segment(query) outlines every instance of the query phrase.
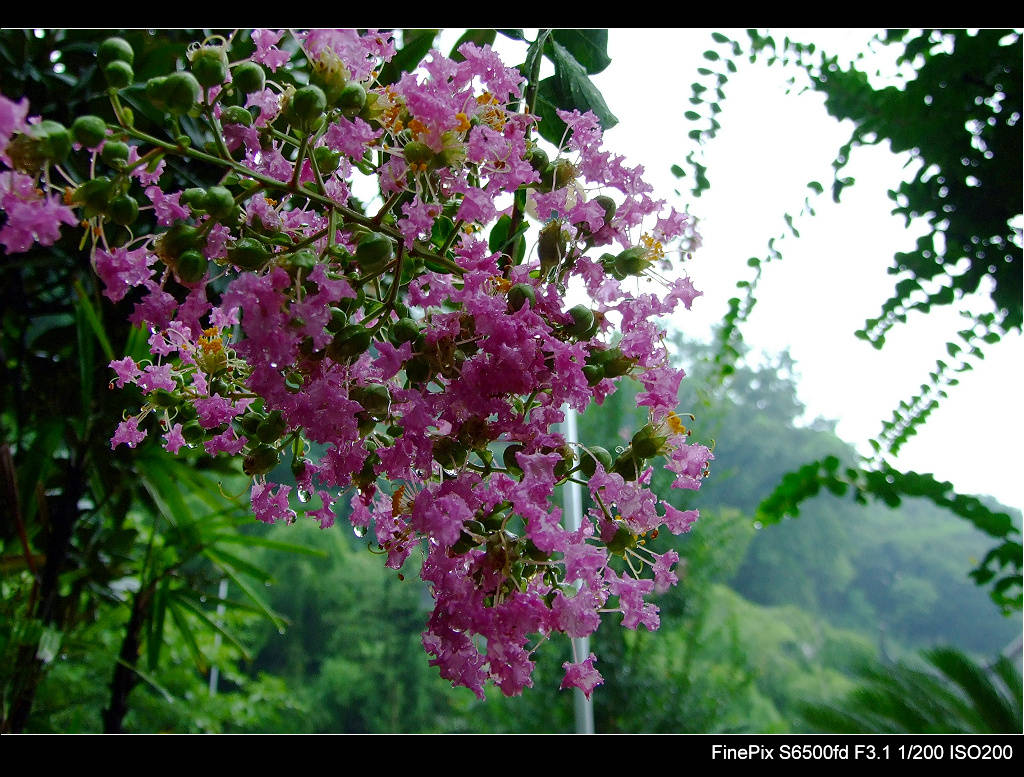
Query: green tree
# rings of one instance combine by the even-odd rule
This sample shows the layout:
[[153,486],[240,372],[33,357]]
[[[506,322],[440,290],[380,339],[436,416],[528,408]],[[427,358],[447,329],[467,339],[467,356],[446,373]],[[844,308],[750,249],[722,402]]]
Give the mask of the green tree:
[[[989,585],[992,598],[1004,612],[1021,608],[1021,532],[1006,513],[991,510],[978,499],[957,494],[951,485],[924,474],[898,471],[886,462],[926,420],[967,369],[1007,332],[1021,332],[1021,113],[1021,34],[1011,30],[890,30],[875,38],[878,44],[896,51],[896,62],[913,72],[901,85],[874,86],[861,61],[846,65],[812,45],[751,30],[742,43],[717,32],[693,90],[690,138],[700,145],[714,139],[727,83],[743,59],[788,68],[794,84],[824,93],[829,114],[853,123],[850,139],[836,152],[831,193],[836,202],[855,180],[842,174],[857,146],[887,143],[894,153],[908,151],[919,164],[911,180],[898,183],[890,193],[899,216],[926,219],[930,229],[913,251],[896,254],[889,272],[898,278],[891,296],[856,335],[882,348],[886,333],[913,312],[927,313],[938,306],[955,305],[967,323],[948,343],[918,393],[902,402],[872,442],[874,457],[844,468],[836,457],[819,458],[787,476],[761,508],[761,520],[772,521],[797,513],[799,504],[824,486],[839,493],[851,489],[859,499],[879,499],[892,506],[907,496],[929,498],[989,534],[997,543],[971,573],[978,585]],[[720,330],[716,363],[724,379],[731,374],[741,353],[741,326],[756,302],[756,289],[766,261],[782,258],[772,239],[767,260],[752,258],[753,278],[741,280]],[[711,186],[698,148],[686,158],[695,175],[694,195]],[[977,295],[988,295],[993,311],[978,308]],[[808,186],[820,195],[826,187],[813,180]],[[793,215],[785,214],[786,225],[796,234]],[[814,213],[809,201],[803,212]]]

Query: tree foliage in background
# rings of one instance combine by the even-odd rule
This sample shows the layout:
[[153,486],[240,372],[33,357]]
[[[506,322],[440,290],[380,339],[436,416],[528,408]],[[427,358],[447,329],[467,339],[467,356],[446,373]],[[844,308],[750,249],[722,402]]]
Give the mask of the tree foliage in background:
[[[895,455],[967,370],[1006,333],[1021,331],[1021,60],[1021,33],[1007,30],[889,30],[872,42],[912,73],[901,86],[874,86],[860,59],[848,66],[812,45],[751,30],[742,42],[717,32],[692,90],[689,137],[700,145],[715,138],[726,85],[743,59],[796,70],[789,83],[824,93],[829,114],[854,125],[850,138],[836,153],[831,193],[836,203],[854,179],[843,175],[856,147],[887,142],[894,153],[908,152],[917,166],[913,177],[890,191],[897,216],[925,220],[929,229],[912,251],[897,253],[889,271],[897,279],[891,296],[856,335],[881,349],[888,331],[914,313],[926,314],[937,306],[955,305],[965,321],[916,393],[900,403],[871,444],[876,456],[855,467],[842,467],[834,456],[814,461],[787,476],[759,511],[764,521],[797,514],[799,504],[822,488],[895,504],[905,496],[923,496],[951,510],[998,540],[971,575],[979,584],[991,586],[991,598],[1006,612],[1021,609],[1021,533],[1005,513],[993,511],[976,499],[954,493],[953,486],[922,473],[900,473],[883,460],[887,454]],[[741,326],[755,306],[757,283],[767,262],[783,258],[774,238],[768,243],[768,257],[748,260],[755,276],[740,281],[720,330],[716,362],[724,379],[731,374],[741,353]],[[698,147],[686,158],[695,175],[694,195],[711,187]],[[814,180],[800,215],[813,215],[812,198],[826,189]],[[786,226],[797,238],[796,218],[787,212]],[[991,310],[979,309],[979,295],[989,297]]]

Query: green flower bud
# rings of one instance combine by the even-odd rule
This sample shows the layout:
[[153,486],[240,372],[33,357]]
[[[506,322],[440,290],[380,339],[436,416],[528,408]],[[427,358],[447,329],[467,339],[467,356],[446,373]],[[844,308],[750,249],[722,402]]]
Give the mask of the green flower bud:
[[227,258],[233,264],[243,270],[254,271],[263,267],[270,258],[270,253],[262,243],[254,238],[241,238],[227,252]]
[[653,424],[647,424],[634,435],[631,442],[631,446],[637,457],[645,459],[652,458],[660,453],[668,439],[667,435],[661,435]]
[[605,374],[603,366],[599,365],[586,365],[581,369],[590,387],[596,386],[599,382],[605,378]]
[[267,445],[260,445],[253,450],[243,461],[243,470],[245,474],[251,476],[265,474],[273,470],[279,460],[279,454],[277,450]]
[[137,201],[129,195],[125,194],[115,198],[110,202],[109,209],[109,216],[113,222],[122,226],[128,226],[135,222],[139,213],[139,207]]
[[562,229],[561,223],[556,220],[552,220],[540,231],[538,239],[538,252],[542,269],[549,269],[557,264],[565,255],[567,244],[567,235]]
[[334,172],[339,168],[341,156],[339,152],[333,150],[326,146],[318,146],[313,151],[313,157],[316,163],[317,168],[323,176]]
[[601,464],[603,468],[607,471],[611,468],[613,459],[609,451],[600,446],[590,446],[583,451],[580,456],[580,470],[587,478],[591,477],[595,474],[597,462]]
[[318,118],[323,115],[327,105],[326,95],[320,87],[313,85],[307,85],[296,90],[291,99],[285,111],[286,118],[293,123],[303,126],[309,126]]
[[450,471],[459,469],[464,465],[468,457],[468,451],[458,441],[448,437],[441,437],[434,442],[433,447],[433,458],[445,469]]
[[548,155],[541,147],[535,147],[526,155],[526,160],[537,173],[542,176],[551,163]]
[[404,146],[403,155],[407,163],[412,166],[416,166],[428,164],[435,158],[435,152],[428,145],[419,141],[411,141]]
[[637,544],[637,536],[622,522],[618,522],[619,524],[614,536],[607,544],[607,549],[611,552],[622,556],[627,548],[635,548]]
[[553,180],[552,189],[559,189],[564,187],[574,180],[577,171],[573,164],[567,160],[562,159],[554,163],[550,169],[551,177],[547,180]]
[[184,252],[191,249],[198,249],[204,240],[199,228],[179,220],[174,223],[170,229],[159,237],[155,249],[157,254],[167,263],[172,263]]
[[201,86],[193,75],[187,72],[176,72],[166,77],[161,88],[161,97],[168,111],[173,114],[180,115],[186,114],[199,102],[202,92]]
[[358,324],[350,324],[343,328],[326,348],[327,356],[338,362],[345,362],[365,352],[371,344],[371,334],[366,328]]
[[147,100],[155,107],[162,111],[166,111],[168,108],[165,97],[167,76],[158,76],[149,79],[146,83],[145,91]]
[[625,276],[632,275],[639,275],[651,265],[647,258],[647,249],[641,246],[635,246],[622,252],[616,257],[615,264],[615,271]]
[[235,203],[234,197],[230,190],[223,186],[216,185],[207,189],[201,201],[203,209],[214,219],[219,221],[231,214],[234,209]]
[[365,89],[361,83],[353,81],[348,83],[341,92],[337,102],[344,115],[351,117],[358,115],[367,103],[367,94]]
[[281,411],[274,410],[268,415],[258,424],[255,435],[260,442],[270,444],[277,442],[287,429],[287,423],[283,417]]
[[188,56],[192,72],[201,85],[207,87],[219,86],[226,80],[228,72],[228,59],[223,46],[203,46],[189,52]]
[[524,283],[519,283],[514,285],[509,289],[508,296],[509,307],[512,312],[519,310],[527,301],[532,308],[536,301],[536,292],[532,285]]
[[85,115],[77,118],[74,122],[71,129],[72,135],[75,141],[85,148],[95,148],[105,139],[107,126],[103,119],[94,115]]
[[118,89],[124,88],[130,85],[134,82],[134,72],[131,65],[127,62],[122,60],[116,60],[106,65],[103,69],[104,75],[109,86]]
[[107,176],[101,176],[85,182],[76,190],[72,198],[73,202],[85,206],[87,216],[95,215],[105,212],[110,202],[113,191],[112,181]]
[[67,157],[71,150],[71,134],[61,123],[51,120],[44,120],[39,123],[30,127],[30,134],[35,140],[35,152],[40,158],[50,162],[59,163]]
[[108,140],[104,145],[100,155],[102,160],[110,166],[118,170],[122,170],[129,155],[130,151],[128,144],[120,141]]
[[386,386],[375,384],[371,385],[354,387],[349,394],[349,398],[359,403],[371,418],[380,420],[386,417],[391,403],[391,398]]
[[182,252],[175,264],[175,273],[182,285],[193,285],[202,280],[208,270],[208,261],[200,251],[193,249]]
[[406,342],[411,342],[419,335],[421,328],[418,322],[411,318],[406,317],[400,319],[393,324],[391,328],[391,339],[394,344],[399,345]]
[[633,450],[627,450],[618,456],[615,460],[612,467],[612,471],[622,476],[625,481],[632,481],[637,479],[642,468],[643,462],[635,456]]
[[617,207],[613,199],[605,195],[599,195],[592,200],[602,207],[605,213],[605,223],[606,225],[610,223],[614,217],[617,209]]
[[250,61],[246,61],[236,66],[232,72],[232,80],[233,86],[241,92],[248,95],[263,90],[265,86],[265,72],[260,64]]
[[360,240],[356,250],[355,258],[364,273],[370,273],[379,270],[392,258],[394,250],[392,240],[382,233],[373,232],[366,235]]
[[568,311],[572,319],[572,323],[567,328],[568,334],[579,339],[588,339],[593,336],[596,330],[597,322],[593,310],[583,304],[575,306]]
[[516,443],[508,446],[503,452],[502,458],[504,466],[512,475],[517,476],[521,475],[522,471],[516,459],[516,454],[520,452],[524,449],[524,445]]
[[241,106],[229,106],[223,109],[221,117],[222,124],[227,125],[235,124],[250,127],[253,123],[253,118],[251,113],[248,109]]
[[103,41],[99,46],[97,52],[98,65],[102,68],[111,63],[117,61],[122,61],[130,65],[134,63],[134,53],[130,44],[122,38],[118,37],[110,37]]

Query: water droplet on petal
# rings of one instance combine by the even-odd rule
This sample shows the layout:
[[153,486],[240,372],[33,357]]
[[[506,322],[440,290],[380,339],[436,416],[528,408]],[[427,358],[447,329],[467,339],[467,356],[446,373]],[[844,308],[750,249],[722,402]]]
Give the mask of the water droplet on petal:
[[297,498],[301,503],[305,503],[309,502],[311,498],[311,494],[307,491],[301,488],[297,490]]

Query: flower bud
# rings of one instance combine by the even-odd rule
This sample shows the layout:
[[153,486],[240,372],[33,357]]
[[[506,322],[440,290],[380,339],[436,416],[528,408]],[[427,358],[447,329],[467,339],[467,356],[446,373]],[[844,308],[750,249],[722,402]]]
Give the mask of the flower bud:
[[404,146],[403,155],[408,164],[415,167],[428,164],[435,158],[435,152],[428,145],[419,141],[411,141]]
[[557,264],[564,257],[567,245],[567,235],[562,229],[561,223],[556,220],[552,220],[540,231],[538,241],[538,252],[542,269],[549,269]]
[[614,267],[616,274],[621,274],[623,277],[631,275],[639,275],[652,265],[647,259],[647,249],[641,246],[635,246],[621,252],[616,258]]
[[667,435],[660,435],[653,424],[647,424],[632,437],[631,446],[637,457],[645,459],[653,458],[654,456],[658,455],[667,441]]
[[345,362],[365,352],[371,344],[371,334],[366,328],[358,324],[352,324],[343,328],[333,339],[326,349],[327,356],[338,362]]
[[128,144],[121,141],[109,140],[104,144],[100,154],[101,158],[107,165],[118,170],[123,170],[130,151]]
[[253,123],[253,118],[251,113],[248,109],[241,106],[229,106],[223,109],[221,117],[222,124],[227,125],[235,124],[250,127]]
[[573,307],[568,312],[572,320],[572,324],[568,325],[566,330],[568,334],[579,339],[590,339],[596,331],[597,325],[597,321],[593,310],[585,305],[580,304]]
[[241,92],[247,95],[264,90],[265,85],[265,72],[260,64],[252,61],[245,61],[236,66],[232,72],[232,85]]
[[227,252],[227,258],[233,264],[243,270],[256,271],[263,267],[270,258],[270,253],[261,242],[254,238],[241,238]]
[[267,473],[274,469],[279,460],[279,454],[277,450],[267,445],[260,445],[253,450],[243,461],[243,470],[247,476],[253,476]]
[[367,94],[365,89],[360,82],[351,81],[347,84],[339,95],[337,103],[344,115],[350,118],[359,114],[367,103]]
[[113,199],[110,203],[108,211],[110,219],[115,223],[124,226],[128,226],[135,222],[139,213],[139,207],[137,201],[129,195],[125,194]]
[[85,148],[95,148],[105,139],[107,126],[103,119],[94,115],[84,115],[77,118],[74,122],[71,129],[72,135],[75,141]]
[[113,184],[109,177],[99,176],[83,183],[75,192],[72,197],[73,202],[83,205],[86,210],[86,216],[90,216],[105,212],[110,202],[113,191]]
[[581,453],[580,460],[580,470],[587,478],[591,477],[595,474],[597,462],[601,464],[603,468],[607,471],[611,468],[613,459],[609,451],[601,446],[589,446]]
[[592,200],[603,208],[605,215],[604,221],[606,225],[610,224],[615,215],[617,207],[613,199],[605,195],[598,195]]
[[277,442],[287,429],[287,424],[280,410],[274,410],[258,423],[256,430],[255,436],[260,442],[270,444]]
[[593,365],[587,364],[582,369],[585,378],[587,379],[588,385],[592,387],[597,385],[602,380],[605,378],[605,373],[602,365]]
[[193,75],[202,86],[207,87],[219,86],[226,80],[228,72],[228,60],[224,47],[215,45],[211,46],[207,45],[192,50],[188,53],[188,57]]
[[508,446],[503,452],[502,460],[505,467],[512,475],[517,476],[521,475],[522,471],[516,458],[516,454],[524,450],[524,445],[516,443]]
[[457,441],[448,437],[441,437],[436,440],[433,445],[433,458],[446,470],[452,471],[461,468],[465,463],[468,457],[468,450]]
[[381,269],[393,257],[393,243],[385,234],[374,232],[364,235],[357,246],[355,257],[357,262],[364,273],[371,273]]
[[187,72],[176,72],[166,77],[160,88],[160,96],[168,111],[179,116],[188,113],[199,101],[202,93],[201,86],[193,75]]
[[399,345],[406,342],[411,342],[420,334],[421,328],[418,322],[411,318],[406,317],[398,320],[391,327],[391,339],[394,344]]
[[229,189],[223,186],[216,185],[207,189],[201,201],[203,209],[214,219],[220,221],[227,217],[234,210],[235,202],[234,197]]
[[340,161],[341,157],[340,153],[326,146],[318,146],[313,151],[313,156],[317,168],[322,175],[330,174],[336,171],[340,165]]
[[428,359],[423,356],[416,356],[406,362],[405,367],[406,376],[411,384],[421,384],[429,380],[432,374],[432,368]]
[[519,283],[514,285],[509,289],[508,296],[509,309],[513,312],[518,311],[527,301],[532,308],[536,301],[536,292],[532,285],[524,283]]
[[130,65],[134,63],[134,53],[132,47],[127,41],[120,37],[111,37],[104,40],[99,46],[97,52],[98,65],[102,68],[111,63],[117,61],[122,61]]
[[106,65],[103,69],[104,75],[109,86],[118,89],[124,88],[130,85],[134,82],[134,72],[131,65],[127,62],[122,60],[116,60]]
[[304,127],[308,127],[325,112],[327,104],[326,96],[320,87],[310,84],[296,90],[292,95],[284,112],[287,119],[294,124]]
[[183,285],[189,286],[198,283],[207,274],[208,262],[201,252],[193,249],[182,252],[175,264],[175,274]]

